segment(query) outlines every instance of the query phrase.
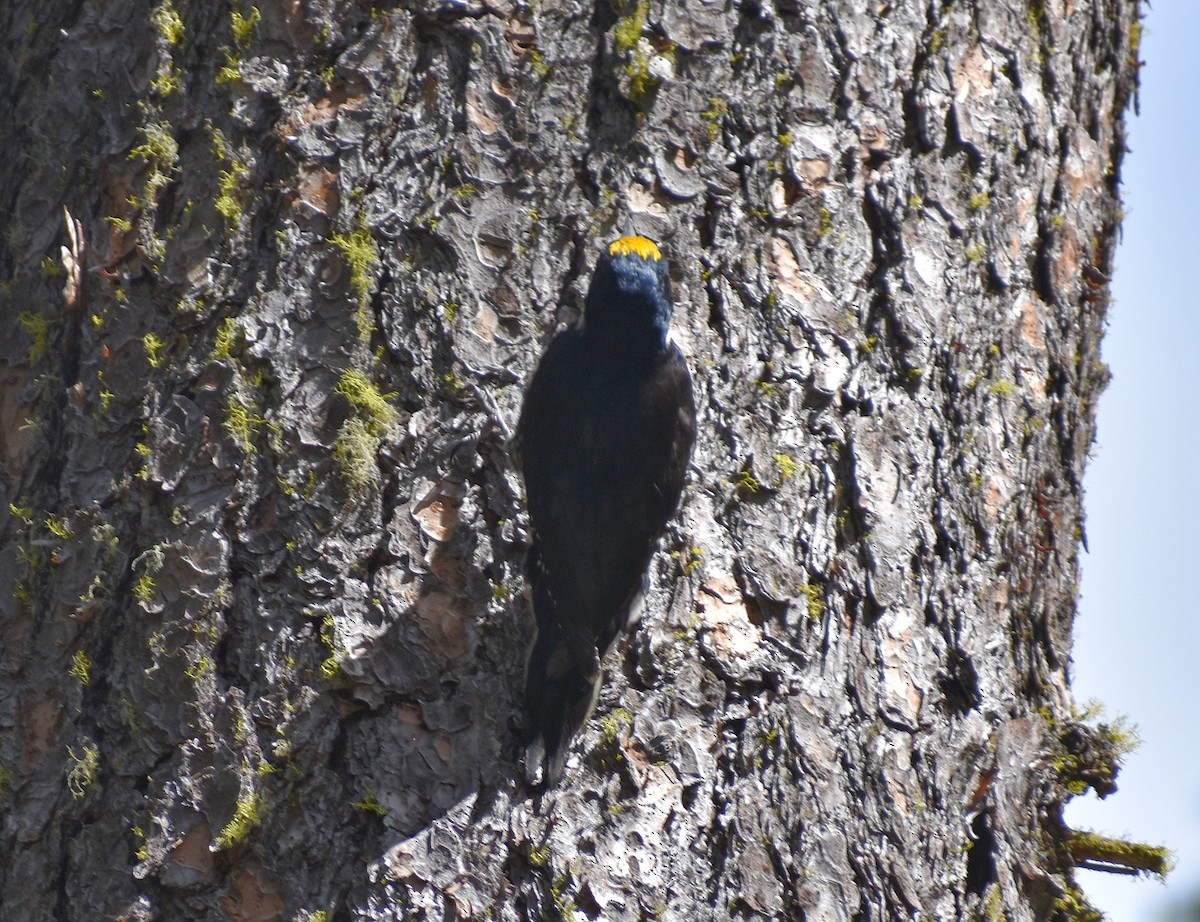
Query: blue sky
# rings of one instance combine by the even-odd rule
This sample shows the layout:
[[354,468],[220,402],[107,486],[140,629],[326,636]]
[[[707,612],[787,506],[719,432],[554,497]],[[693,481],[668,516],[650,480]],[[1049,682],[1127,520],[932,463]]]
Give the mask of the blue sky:
[[1189,585],[1200,526],[1200,494],[1192,480],[1200,415],[1196,386],[1200,370],[1200,202],[1196,162],[1200,146],[1200,1],[1157,0],[1146,10],[1141,52],[1141,116],[1129,119],[1129,147],[1122,174],[1125,211],[1123,238],[1117,251],[1109,329],[1102,351],[1114,377],[1099,405],[1099,436],[1086,477],[1089,553],[1083,557],[1083,580],[1074,654],[1074,687],[1077,700],[1099,699],[1109,716],[1126,715],[1138,726],[1143,745],[1125,761],[1116,793],[1101,802],[1093,796],[1072,802],[1066,814],[1070,825],[1170,846],[1179,862],[1166,887],[1154,881],[1080,871],[1082,886],[1113,922],[1154,922],[1200,890],[1200,618]]

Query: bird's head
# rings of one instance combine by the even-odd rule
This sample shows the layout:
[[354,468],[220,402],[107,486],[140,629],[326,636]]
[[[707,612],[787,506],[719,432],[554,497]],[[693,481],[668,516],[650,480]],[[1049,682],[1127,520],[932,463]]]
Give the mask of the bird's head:
[[584,318],[585,329],[609,332],[617,336],[634,337],[642,330],[655,332],[659,347],[666,343],[672,310],[667,261],[655,243],[643,236],[624,236],[610,244],[597,263],[587,298]]

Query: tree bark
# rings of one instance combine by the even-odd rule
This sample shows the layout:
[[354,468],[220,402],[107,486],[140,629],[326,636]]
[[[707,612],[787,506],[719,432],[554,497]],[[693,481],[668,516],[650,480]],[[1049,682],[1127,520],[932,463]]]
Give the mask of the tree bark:
[[[1098,357],[1119,207],[1124,112],[1137,83],[1137,0],[701,2],[283,2],[254,7],[174,0],[4,3],[0,155],[0,440],[0,606],[0,915],[7,919],[1087,919],[1060,810],[1071,795],[1112,790],[1116,735],[1079,717],[1068,685],[1086,459],[1105,370]],[[533,618],[521,590],[526,518],[506,446],[527,377],[556,325],[575,319],[598,247],[631,230],[657,239],[672,263],[678,338],[694,372],[701,423],[683,508],[655,561],[642,625],[608,662],[604,692],[558,786],[530,792],[519,768],[519,698]]]

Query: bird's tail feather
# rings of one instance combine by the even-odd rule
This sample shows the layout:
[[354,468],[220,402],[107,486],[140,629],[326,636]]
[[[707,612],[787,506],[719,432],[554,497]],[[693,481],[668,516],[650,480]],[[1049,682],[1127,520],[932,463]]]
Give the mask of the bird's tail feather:
[[546,591],[542,579],[532,578],[534,609],[538,624],[536,638],[527,667],[525,693],[525,771],[530,784],[537,784],[539,772],[542,785],[553,785],[561,774],[572,738],[588,719],[598,695],[600,682],[599,672],[589,677],[565,644],[554,615],[554,603]]
[[547,786],[555,784],[560,776],[569,750],[571,740],[587,720],[596,700],[599,684],[588,682],[580,670],[572,665],[566,674],[558,678],[529,674],[526,689],[526,739],[525,762],[526,775],[530,783],[537,783],[539,771],[541,783]]

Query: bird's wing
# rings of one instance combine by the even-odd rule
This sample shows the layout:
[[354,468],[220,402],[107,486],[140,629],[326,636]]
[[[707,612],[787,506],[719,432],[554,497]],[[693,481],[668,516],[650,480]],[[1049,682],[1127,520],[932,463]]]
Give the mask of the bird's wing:
[[650,506],[651,524],[657,539],[678,506],[696,432],[696,415],[691,377],[686,361],[677,346],[672,342],[668,346],[644,390],[643,402],[647,407],[654,431],[659,436],[654,441],[654,455],[646,459],[647,466],[655,472],[653,491],[647,498]]
[[695,432],[695,414],[690,377],[684,358],[673,345],[644,368],[614,367],[586,354],[576,332],[568,331],[552,342],[529,387],[518,431],[528,506],[552,591],[563,618],[582,633],[570,643],[580,651],[586,635],[603,652],[617,630],[623,629],[656,543],[677,506]]
[[519,454],[534,537],[527,566],[539,630],[529,663],[526,686],[527,764],[541,764],[550,782],[560,772],[569,739],[586,719],[600,682],[599,659],[626,625],[654,548],[678,503],[695,432],[695,413],[690,376],[682,355],[673,345],[646,367],[614,366],[588,354],[577,331],[569,330],[555,337],[528,386],[514,445]]
[[564,416],[571,411],[571,397],[579,385],[582,368],[581,335],[577,328],[567,328],[557,334],[545,351],[532,378],[526,388],[513,446],[520,466],[527,480],[536,478],[552,462],[557,438],[570,434],[559,431],[570,420]]

